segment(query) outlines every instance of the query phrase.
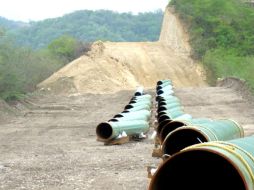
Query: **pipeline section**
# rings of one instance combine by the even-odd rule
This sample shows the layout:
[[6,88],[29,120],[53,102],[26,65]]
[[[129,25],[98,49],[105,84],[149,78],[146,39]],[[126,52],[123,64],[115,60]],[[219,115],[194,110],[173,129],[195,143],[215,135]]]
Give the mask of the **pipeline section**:
[[149,188],[149,190],[162,190],[166,189],[175,190],[191,189],[200,190],[223,190],[227,189],[244,190],[254,190],[254,136],[227,141],[215,141],[194,145],[184,149],[178,153],[164,161],[162,165],[158,168],[151,181]]
[[145,94],[143,87],[141,87],[136,90],[134,94],[131,98],[129,102],[124,108],[122,112],[117,114],[107,121],[101,123],[97,125],[96,129],[96,133],[98,141],[107,142],[113,141],[121,138],[129,136],[130,137],[144,138],[147,136],[145,135],[149,130],[149,123],[151,115],[152,100],[152,96],[148,94]]

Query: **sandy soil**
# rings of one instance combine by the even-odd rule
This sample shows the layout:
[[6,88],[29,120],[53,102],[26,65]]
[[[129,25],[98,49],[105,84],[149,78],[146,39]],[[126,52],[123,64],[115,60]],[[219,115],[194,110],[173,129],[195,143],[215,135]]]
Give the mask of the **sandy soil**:
[[[63,96],[36,96],[29,99],[29,103],[23,104],[24,110],[24,116],[13,118],[0,126],[0,189],[10,190],[23,189],[77,189],[110,190],[128,189],[145,190],[149,182],[147,178],[146,166],[157,164],[160,160],[151,157],[153,146],[153,140],[147,139],[142,142],[133,142],[119,146],[105,146],[101,143],[96,141],[95,128],[97,124],[110,118],[115,114],[121,111],[132,95],[132,91],[122,91],[114,94],[102,95],[86,94],[78,96],[75,95],[67,97]],[[226,87],[206,87],[202,88],[176,88],[176,94],[181,100],[185,107],[185,111],[196,117],[223,118],[230,118],[239,122],[244,128],[247,135],[254,134],[254,107],[234,89]]]

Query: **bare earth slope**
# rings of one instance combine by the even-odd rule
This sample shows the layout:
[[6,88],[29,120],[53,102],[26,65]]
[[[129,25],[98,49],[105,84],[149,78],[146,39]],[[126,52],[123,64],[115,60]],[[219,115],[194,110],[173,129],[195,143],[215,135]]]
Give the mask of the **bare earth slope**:
[[69,64],[41,83],[37,86],[42,89],[49,89],[55,93],[68,93],[72,92],[85,93],[113,93],[122,90],[134,89],[141,85],[151,89],[158,80],[168,78],[172,79],[176,87],[191,86],[205,86],[204,73],[201,67],[193,62],[189,57],[190,49],[188,42],[187,35],[184,31],[182,26],[178,20],[168,8],[165,15],[161,35],[159,42],[116,43],[112,42],[97,42],[93,44],[91,52],[87,55],[83,56]]
[[[177,25],[181,24],[171,12],[167,12],[164,18],[171,22],[164,22],[160,42],[150,43],[96,43],[90,55],[81,57],[68,65],[39,85],[40,88],[49,89],[51,93],[36,94],[16,106],[23,116],[12,117],[2,121],[0,128],[0,189],[7,190],[20,190],[25,189],[34,190],[72,190],[76,189],[89,190],[146,190],[148,183],[146,166],[157,164],[160,160],[151,157],[153,142],[150,138],[140,142],[133,142],[118,146],[105,146],[100,142],[96,142],[95,128],[98,123],[107,120],[122,110],[131,97],[136,86],[141,84],[147,87],[155,87],[155,83],[158,79],[167,78],[172,78],[176,87],[175,92],[185,107],[185,111],[196,117],[223,118],[230,118],[239,122],[244,128],[247,135],[254,134],[254,107],[242,94],[243,89],[237,81],[221,83],[219,87],[207,87],[203,81],[202,70],[190,60],[188,46],[183,30]],[[121,91],[124,89],[133,89],[126,91]]]

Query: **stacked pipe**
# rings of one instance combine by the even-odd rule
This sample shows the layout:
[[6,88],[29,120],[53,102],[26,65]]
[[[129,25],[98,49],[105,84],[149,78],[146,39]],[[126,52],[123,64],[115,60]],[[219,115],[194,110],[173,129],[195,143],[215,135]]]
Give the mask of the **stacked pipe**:
[[[214,120],[206,118],[198,118],[186,117],[183,113],[182,118],[177,118],[165,117],[167,114],[165,107],[162,111],[158,109],[158,118],[159,124],[156,130],[161,144],[161,148],[164,160],[153,176],[148,190],[177,189],[216,189],[220,190],[225,189],[250,190],[254,190],[254,137],[250,137],[244,138],[244,130],[239,124],[232,120],[228,119],[220,119]],[[157,96],[158,108],[167,104],[161,104],[162,98]]]
[[105,122],[100,123],[96,128],[97,139],[100,141],[105,142],[113,141],[120,138],[129,136],[130,137],[137,136],[141,138],[145,137],[145,133],[147,133],[149,129],[149,121],[151,116],[152,96],[148,94],[145,94],[143,88],[141,87],[136,90],[134,95],[121,113],[116,114],[113,118]]
[[158,125],[156,129],[157,135],[158,140],[159,138],[160,143],[162,143],[161,134],[161,132],[165,125],[172,121],[172,120],[179,119],[190,119],[193,117],[190,115],[185,113],[179,99],[174,94],[172,82],[171,80],[162,80],[157,82],[156,92],[157,96],[156,95],[157,107],[157,117]]

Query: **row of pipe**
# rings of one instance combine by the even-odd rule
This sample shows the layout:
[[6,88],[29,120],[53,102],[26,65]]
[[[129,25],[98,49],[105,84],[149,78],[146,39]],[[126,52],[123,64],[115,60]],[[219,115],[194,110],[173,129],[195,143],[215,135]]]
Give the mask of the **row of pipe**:
[[[158,111],[157,115],[158,125],[156,129],[163,155],[164,154],[162,163],[156,171],[152,178],[149,188],[149,190],[163,190],[169,189],[173,190],[194,189],[199,190],[204,189],[208,190],[212,189],[221,190],[227,189],[244,190],[254,190],[254,136],[244,138],[244,131],[242,127],[233,120],[225,119],[214,120],[206,118],[193,118],[188,114],[183,114],[181,119],[172,118],[167,111],[169,107],[167,101],[171,95],[160,97],[157,92]],[[164,84],[164,81],[158,81],[156,90],[158,90],[158,86]],[[163,110],[159,109],[163,106]]]
[[96,126],[96,132],[98,141],[106,142],[122,138],[123,137],[132,136],[145,137],[145,133],[147,133],[149,129],[149,121],[151,116],[152,96],[144,93],[144,89],[141,87],[139,87],[134,94],[129,103],[125,106],[123,111],[117,114],[111,119],[106,122],[103,122]]

